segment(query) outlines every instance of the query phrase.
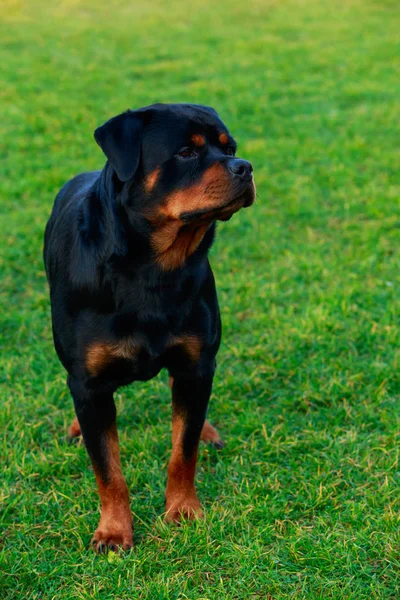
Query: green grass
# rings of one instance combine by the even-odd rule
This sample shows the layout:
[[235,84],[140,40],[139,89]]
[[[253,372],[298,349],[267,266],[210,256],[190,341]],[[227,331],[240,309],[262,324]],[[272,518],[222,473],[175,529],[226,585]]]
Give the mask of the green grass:
[[[0,597],[9,599],[217,599],[397,599],[400,593],[399,510],[400,282],[400,123],[399,46],[400,14],[396,0],[278,0],[166,2],[101,0],[49,2],[3,0],[0,57],[1,102],[0,253],[1,500]],[[253,161],[258,192],[257,204],[221,226],[211,256],[218,285],[224,332],[210,414],[228,444],[222,453],[202,447],[197,480],[207,517],[200,522],[167,527],[162,520],[166,467],[170,450],[170,404],[166,373],[147,384],[134,385],[117,393],[123,467],[131,493],[135,524],[135,550],[127,556],[94,556],[87,548],[99,516],[93,475],[83,446],[67,446],[64,434],[74,414],[62,369],[53,350],[47,286],[41,256],[43,230],[57,189],[75,173],[101,167],[104,159],[92,136],[93,129],[118,112],[158,101],[190,101],[214,105],[239,141],[239,155]]]

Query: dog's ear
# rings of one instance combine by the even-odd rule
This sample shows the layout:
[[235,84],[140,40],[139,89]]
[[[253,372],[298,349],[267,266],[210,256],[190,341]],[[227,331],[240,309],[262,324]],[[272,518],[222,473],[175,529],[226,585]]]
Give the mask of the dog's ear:
[[95,130],[94,135],[96,141],[99,145],[115,170],[120,181],[125,182],[132,178],[136,172],[139,164],[143,129],[143,113],[136,111],[128,111],[111,119]]

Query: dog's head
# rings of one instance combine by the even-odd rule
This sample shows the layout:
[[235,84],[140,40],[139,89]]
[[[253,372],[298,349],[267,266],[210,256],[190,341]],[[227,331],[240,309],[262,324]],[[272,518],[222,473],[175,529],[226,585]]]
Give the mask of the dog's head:
[[124,189],[124,194],[133,210],[139,212],[154,222],[158,219],[176,220],[182,224],[209,223],[215,220],[227,220],[242,207],[250,206],[256,197],[251,164],[247,161],[236,157],[236,143],[215,111],[205,106],[185,104],[157,104],[134,111],[128,111],[110,120],[95,131],[95,138],[107,157]]

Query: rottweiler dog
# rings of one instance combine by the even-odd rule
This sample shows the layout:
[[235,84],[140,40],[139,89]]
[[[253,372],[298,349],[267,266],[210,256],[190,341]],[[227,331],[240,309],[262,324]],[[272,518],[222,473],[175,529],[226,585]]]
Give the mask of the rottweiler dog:
[[132,519],[127,485],[121,471],[115,407],[113,395],[118,388],[136,380],[145,381],[154,377],[165,367],[169,372],[172,391],[172,448],[166,490],[166,520],[171,521],[199,516],[201,510],[194,483],[199,439],[223,446],[217,431],[205,420],[221,336],[220,316],[213,274],[207,256],[214,239],[216,220],[225,221],[242,208],[250,206],[256,197],[251,163],[235,157],[236,143],[216,112],[210,107],[187,104],[156,104],[137,110],[130,110],[111,119],[94,131],[94,137],[107,158],[104,170],[80,174],[65,184],[58,194],[45,232],[44,259],[50,290],[53,335],[56,352],[68,374],[67,381],[75,406],[76,418],[69,429],[70,438],[82,434],[95,473],[102,507],[100,522],[92,540],[93,548],[98,552],[132,547]]

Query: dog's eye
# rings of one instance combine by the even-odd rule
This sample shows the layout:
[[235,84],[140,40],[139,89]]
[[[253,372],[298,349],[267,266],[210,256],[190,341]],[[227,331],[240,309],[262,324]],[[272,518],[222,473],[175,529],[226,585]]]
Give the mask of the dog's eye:
[[197,152],[193,149],[189,147],[185,147],[178,151],[177,155],[182,158],[191,158],[197,156]]
[[228,147],[225,151],[225,153],[229,156],[234,156],[235,154],[235,149],[232,147]]

